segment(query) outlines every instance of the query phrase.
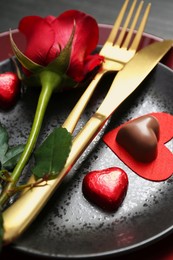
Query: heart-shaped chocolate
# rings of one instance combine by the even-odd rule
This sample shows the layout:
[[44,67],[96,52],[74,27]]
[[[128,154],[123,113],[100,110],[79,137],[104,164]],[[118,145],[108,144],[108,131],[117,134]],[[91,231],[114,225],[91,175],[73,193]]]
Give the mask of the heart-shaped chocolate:
[[91,172],[86,175],[83,180],[83,185],[82,187],[84,196],[90,201],[105,210],[109,211],[113,211],[117,209],[119,207],[123,200],[126,194],[128,185],[128,179],[127,174],[120,168],[116,167],[112,167],[106,169],[94,171]]
[[150,162],[154,160],[157,156],[158,149],[159,131],[159,123],[157,119],[153,116],[149,115],[145,115],[131,121],[120,128],[117,134],[116,139],[117,142],[128,151],[128,153],[132,155],[136,160],[143,162]]
[[7,72],[0,74],[0,107],[4,109],[8,109],[12,107],[16,102],[20,92],[20,81],[18,77],[15,73],[11,72]]
[[133,156],[130,156],[128,152],[120,145],[115,140],[118,133],[120,129],[134,120],[127,122],[110,131],[104,135],[103,140],[111,149],[133,172],[146,179],[154,181],[161,181],[165,180],[171,176],[173,172],[173,153],[164,145],[173,138],[173,115],[168,113],[160,112],[152,113],[146,115],[148,116],[153,116],[159,121],[160,131],[158,143],[158,151],[156,159],[148,163],[135,160]]

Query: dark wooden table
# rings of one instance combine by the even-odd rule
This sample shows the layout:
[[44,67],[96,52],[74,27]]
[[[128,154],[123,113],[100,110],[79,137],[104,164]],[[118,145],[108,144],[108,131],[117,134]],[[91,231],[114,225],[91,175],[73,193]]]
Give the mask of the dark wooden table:
[[[122,0],[50,0],[0,0],[0,32],[4,32],[9,30],[10,27],[12,29],[17,28],[19,20],[24,16],[29,15],[38,15],[43,16],[52,15],[57,16],[61,13],[66,10],[72,9],[76,9],[81,10],[88,13],[92,15],[96,18],[97,22],[103,24],[113,24],[115,18],[121,6],[124,1]],[[152,6],[150,15],[145,31],[156,36],[167,39],[173,39],[173,0],[145,0],[145,6],[148,2],[152,2]],[[172,248],[173,234],[164,239],[164,241],[160,241],[152,245],[137,252],[131,254],[116,258],[117,259],[134,259],[146,259],[169,260],[173,259],[173,246]],[[10,247],[5,247],[0,254],[0,259],[6,259],[10,260],[19,257],[26,260],[31,259],[44,259],[32,256],[28,256],[17,252],[12,251]]]

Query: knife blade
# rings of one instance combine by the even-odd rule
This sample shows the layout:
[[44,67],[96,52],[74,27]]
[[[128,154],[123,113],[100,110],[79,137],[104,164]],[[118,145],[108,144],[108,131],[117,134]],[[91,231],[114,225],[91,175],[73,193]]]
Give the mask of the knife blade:
[[106,96],[101,105],[95,113],[89,120],[84,127],[74,139],[69,157],[64,168],[55,180],[50,180],[45,186],[34,188],[25,192],[17,201],[3,212],[4,230],[4,235],[3,240],[5,244],[12,242],[19,237],[35,218],[39,213],[55,190],[60,184],[63,179],[70,169],[80,156],[104,124],[104,123],[116,109],[141,83],[173,45],[173,40],[166,40],[161,42],[157,42],[149,45],[141,50],[126,64],[122,70],[118,72]]

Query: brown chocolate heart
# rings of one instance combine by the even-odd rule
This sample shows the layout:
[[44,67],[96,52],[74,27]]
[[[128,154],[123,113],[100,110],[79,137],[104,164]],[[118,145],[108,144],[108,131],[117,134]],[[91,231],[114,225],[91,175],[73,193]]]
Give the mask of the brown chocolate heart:
[[145,115],[147,116],[142,116],[129,122],[121,127],[118,132],[116,137],[116,141],[130,154],[134,157],[135,160],[143,162],[150,162],[154,160],[157,156],[158,147],[159,133],[159,123],[157,119],[155,117],[150,115]]

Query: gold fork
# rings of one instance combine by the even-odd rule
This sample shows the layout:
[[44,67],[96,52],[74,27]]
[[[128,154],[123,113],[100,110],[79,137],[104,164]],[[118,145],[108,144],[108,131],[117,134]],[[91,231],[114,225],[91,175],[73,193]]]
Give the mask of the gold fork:
[[[107,70],[106,68],[117,70],[120,70],[134,55],[136,51],[144,29],[148,16],[150,8],[150,4],[148,5],[139,28],[133,41],[128,49],[133,32],[134,28],[139,16],[140,11],[142,7],[143,2],[141,2],[139,6],[131,27],[125,41],[122,46],[121,43],[123,38],[130,19],[132,15],[136,2],[136,0],[133,3],[127,18],[121,32],[115,45],[114,44],[114,40],[116,36],[122,19],[124,15],[128,0],[126,0],[116,22],[110,35],[104,46],[105,50],[101,51],[101,54],[105,53],[105,63],[103,67],[103,71],[98,73],[99,76],[96,76],[93,82],[87,89],[75,108],[63,125],[65,127],[72,132],[78,120],[76,114],[73,121],[71,121],[71,117],[76,110],[77,115],[80,115],[81,111],[80,112],[76,109],[82,105],[82,111],[85,107],[84,103],[86,104],[93,92],[95,87],[102,76]],[[5,228],[4,241],[6,243],[10,243],[20,235],[27,227],[33,220],[37,215],[45,204],[53,192],[58,186],[66,174],[69,169],[68,162],[58,179],[49,181],[44,187],[39,188],[35,188],[25,193],[10,207],[4,212],[4,224]],[[27,194],[35,196],[25,204],[25,194],[27,197]],[[118,53],[118,49],[123,54],[115,56],[114,54]],[[109,65],[111,67],[105,67]],[[23,197],[24,199],[24,205],[23,202]],[[21,208],[21,204],[23,205]],[[127,55],[126,57],[125,52]]]
[[[129,11],[126,19],[120,33],[119,34],[119,29],[127,8],[129,1],[130,0],[126,0],[123,5],[107,40],[100,51],[100,55],[104,56],[105,60],[103,64],[101,69],[100,69],[75,106],[62,126],[72,133],[73,133],[76,125],[80,117],[91,97],[98,83],[104,74],[110,71],[117,71],[121,70],[126,63],[134,56],[136,52],[144,30],[148,17],[151,5],[152,4],[148,4],[145,11],[140,24],[133,41],[132,40],[133,33],[139,17],[143,6],[144,1],[141,1],[136,11],[132,23],[131,21],[135,8],[137,1],[138,0],[134,0]],[[127,35],[125,35],[130,22],[131,22],[131,25]]]
[[[103,55],[105,59],[101,69],[95,76],[70,113],[62,126],[67,129],[72,134],[81,115],[89,101],[97,85],[100,80],[107,72],[112,71],[117,71],[121,70],[124,66],[135,54],[137,50],[139,44],[147,21],[151,6],[149,3],[146,8],[133,41],[132,40],[133,33],[142,9],[144,1],[141,1],[136,11],[132,23],[131,21],[131,26],[126,36],[128,26],[132,18],[136,6],[137,0],[133,0],[132,4],[125,20],[122,28],[119,34],[119,29],[125,15],[129,1],[130,0],[125,0],[125,1],[122,7],[110,33],[100,52],[100,55]],[[32,175],[28,182],[29,183],[33,183],[35,179]],[[21,195],[25,193],[27,189],[21,193]]]

